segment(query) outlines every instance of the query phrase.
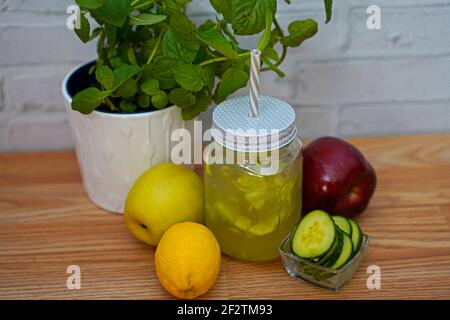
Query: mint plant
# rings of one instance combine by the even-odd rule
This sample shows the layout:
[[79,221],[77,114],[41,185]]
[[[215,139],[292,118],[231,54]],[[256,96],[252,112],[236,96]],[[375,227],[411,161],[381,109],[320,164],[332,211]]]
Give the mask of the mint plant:
[[[97,39],[98,60],[89,73],[95,73],[97,84],[76,94],[72,102],[72,109],[87,115],[100,107],[111,112],[130,113],[152,108],[162,109],[170,105],[176,105],[182,108],[183,119],[192,119],[207,109],[212,102],[219,103],[239,89],[246,86],[249,79],[250,51],[239,46],[237,36],[259,36],[258,47],[261,51],[262,71],[273,71],[281,77],[285,75],[279,68],[285,59],[289,48],[299,47],[304,41],[314,36],[318,29],[317,23],[312,19],[292,21],[286,31],[281,27],[276,17],[277,11],[277,0],[209,0],[217,15],[215,20],[208,20],[198,26],[191,21],[185,13],[185,6],[192,0],[75,0],[81,9],[80,28],[74,30],[83,43]],[[332,0],[324,0],[326,16],[325,23],[331,20]],[[96,22],[97,27],[91,28],[88,15]],[[291,0],[283,0],[289,4]]]

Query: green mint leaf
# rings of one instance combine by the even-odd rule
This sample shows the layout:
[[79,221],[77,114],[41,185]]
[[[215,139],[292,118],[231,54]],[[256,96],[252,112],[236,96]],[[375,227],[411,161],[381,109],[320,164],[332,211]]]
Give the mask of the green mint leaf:
[[219,32],[215,30],[208,30],[200,33],[199,38],[203,43],[216,50],[225,56],[232,59],[239,59],[239,55],[232,47],[229,41]]
[[95,73],[97,81],[101,84],[103,88],[109,90],[113,89],[114,86],[116,81],[116,77],[112,70],[108,67],[109,66],[99,64],[96,68]]
[[202,69],[198,66],[190,64],[186,64],[180,63],[174,69],[175,80],[180,86],[189,91],[196,92],[200,91],[204,85],[202,74]]
[[[163,4],[164,5],[157,9],[162,12],[162,13],[170,15],[177,12],[183,11],[186,4],[192,1],[193,0],[162,0]],[[157,1],[160,2],[162,1]]]
[[178,64],[179,60],[174,58],[169,57],[159,56],[154,60],[154,66],[152,71],[152,75],[159,81],[161,89],[169,89],[173,88],[176,84],[174,73],[174,67]]
[[91,33],[89,41],[94,39],[99,36],[101,32],[101,28],[98,27],[94,29]]
[[168,103],[168,99],[167,94],[163,91],[159,91],[159,92],[152,96],[151,99],[152,104],[155,108],[162,109],[166,107]]
[[129,47],[127,51],[127,56],[128,60],[132,65],[136,65],[138,64],[137,61],[134,51],[135,50],[131,47]]
[[150,105],[150,96],[145,94],[140,94],[138,97],[138,105],[142,108],[148,108]]
[[153,3],[157,1],[155,0],[132,0],[134,1],[130,1],[132,5],[133,8],[138,10],[143,11],[149,8],[155,4]]
[[223,27],[223,31],[224,33],[227,37],[231,43],[233,47],[235,50],[239,50],[239,44],[235,36],[228,27],[229,26],[225,25]]
[[120,109],[125,112],[130,113],[134,112],[137,108],[137,106],[133,103],[129,101],[123,100],[121,100],[119,104]]
[[195,59],[197,55],[197,51],[192,51],[187,49],[178,43],[175,38],[172,31],[168,31],[164,36],[163,41],[163,54],[166,56],[178,59],[186,63],[192,63]]
[[106,55],[108,59],[111,59],[117,56],[118,52],[119,51],[115,48],[105,48],[106,51]]
[[273,15],[268,9],[266,12],[265,30],[263,35],[259,42],[258,47],[259,50],[262,51],[269,45],[271,38],[271,32],[273,20]]
[[179,4],[177,4],[175,0],[165,0],[164,2],[164,6],[160,7],[159,9],[159,13],[170,15],[176,12],[180,11],[181,7]]
[[129,98],[127,97],[132,97],[136,94],[138,90],[136,80],[134,79],[130,79],[125,82],[115,91],[115,95],[120,97]]
[[263,31],[266,25],[266,13],[268,10],[272,17],[275,15],[277,8],[277,4],[276,0],[232,0],[231,4],[232,6],[232,27],[237,35],[253,35]]
[[119,67],[113,71],[115,75],[116,79],[115,88],[119,87],[135,75],[141,70],[139,66],[135,65],[132,65],[124,64]]
[[182,88],[177,88],[172,90],[169,94],[168,98],[170,103],[179,107],[184,108],[188,108],[195,104],[196,100],[195,96],[191,93],[188,91]]
[[192,1],[193,0],[174,0],[175,2],[181,6],[184,6]]
[[210,30],[216,28],[217,24],[210,19],[209,19],[204,22],[204,23],[199,26],[198,31],[200,32]]
[[103,6],[106,2],[108,0],[76,0],[76,2],[81,8],[90,9],[96,9]]
[[211,91],[213,90],[215,83],[215,79],[216,75],[215,74],[215,70],[216,68],[214,64],[210,64],[203,67],[202,72],[203,80],[206,87]]
[[331,0],[324,0],[325,9],[326,13],[326,18],[325,23],[327,23],[331,20],[332,16],[332,11],[333,1]]
[[148,64],[146,64],[142,66],[142,76],[145,78],[143,79],[153,78],[154,76],[153,77],[154,64],[152,63]]
[[210,55],[210,54],[205,46],[201,46],[203,47],[200,47],[199,51],[197,51],[196,57],[192,63],[195,64],[199,64],[209,59]]
[[86,15],[81,14],[80,17],[80,28],[75,28],[74,30],[76,34],[83,43],[86,43],[91,39],[90,34],[90,25],[88,19],[84,16]]
[[292,22],[288,27],[289,35],[281,39],[281,43],[287,46],[292,47],[297,47],[301,45],[304,41],[312,37],[317,33],[318,29],[317,22],[312,19],[307,19],[305,20],[300,20]]
[[113,25],[118,27],[122,27],[127,19],[130,12],[132,8],[131,7],[128,0],[107,0],[105,4],[96,10],[96,16],[105,22]]
[[180,12],[175,12],[171,17],[169,24],[175,34],[182,35],[187,36],[185,37],[195,38],[197,32],[197,28],[196,26],[184,13]]
[[284,72],[283,72],[276,66],[270,62],[271,61],[267,59],[263,56],[261,58],[263,62],[264,63],[274,72],[279,76],[279,77],[284,78],[285,76]]
[[262,56],[269,59],[273,61],[279,61],[280,59],[278,52],[272,47],[266,47],[262,52]]
[[158,80],[156,79],[148,79],[144,81],[143,81],[141,85],[141,91],[147,94],[148,95],[153,95],[159,92],[160,91],[159,88],[160,85]]
[[196,26],[184,13],[180,12],[175,12],[171,17],[170,22],[170,26],[173,32],[175,39],[183,46],[188,49],[192,51],[198,51],[199,45],[197,38],[197,30]]
[[206,90],[202,90],[202,91],[198,93],[196,97],[196,101],[192,106],[185,108],[182,109],[182,118],[185,120],[189,120],[193,119],[201,113],[207,110],[209,106],[210,106],[212,102],[212,98],[208,91]]
[[112,59],[111,57],[110,64],[113,69],[117,69],[124,65],[124,62],[120,59],[122,58],[117,57],[113,57]]
[[130,16],[130,23],[131,25],[144,26],[153,25],[161,22],[165,20],[166,20],[167,16],[163,15],[158,15],[146,13],[143,13],[137,16]]
[[282,35],[281,31],[276,28],[274,28],[271,33],[271,37],[268,46],[273,47],[279,42],[279,40],[282,36]]
[[105,31],[106,37],[108,44],[109,48],[113,48],[115,46],[117,38],[117,29],[115,26],[108,24],[106,24],[105,27]]
[[216,11],[224,16],[225,20],[230,21],[231,21],[232,13],[232,9],[231,11],[232,6],[231,4],[232,0],[210,0],[210,2]]
[[247,85],[249,78],[249,73],[245,71],[242,64],[234,66],[226,71],[223,75],[218,87],[216,91],[216,97],[217,101],[222,101],[226,99],[229,95],[233,93],[239,89],[244,87]]
[[110,93],[106,91],[101,91],[94,87],[92,87],[81,91],[74,96],[71,105],[73,110],[78,111],[83,114],[89,114],[93,112],[104,100]]

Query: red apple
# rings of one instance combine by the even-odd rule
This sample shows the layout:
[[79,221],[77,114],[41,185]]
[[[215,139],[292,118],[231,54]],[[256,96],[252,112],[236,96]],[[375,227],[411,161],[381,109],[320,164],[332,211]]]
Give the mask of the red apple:
[[374,169],[357,148],[342,139],[331,137],[322,137],[310,143],[304,150],[303,181],[303,212],[307,213],[315,209],[320,209],[332,214],[337,214],[349,217],[353,217],[363,212],[366,208],[375,190],[376,184],[376,177]]

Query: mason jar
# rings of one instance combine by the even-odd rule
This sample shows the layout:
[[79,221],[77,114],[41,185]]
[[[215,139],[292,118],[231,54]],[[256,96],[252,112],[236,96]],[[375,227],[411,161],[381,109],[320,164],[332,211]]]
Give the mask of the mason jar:
[[206,225],[215,234],[223,253],[241,260],[260,261],[275,259],[279,255],[278,248],[284,237],[300,219],[302,202],[302,143],[298,137],[295,122],[295,113],[292,107],[285,102],[271,97],[260,97],[258,117],[253,118],[248,115],[249,98],[243,97],[225,101],[216,107],[213,113],[212,142],[206,147],[204,155],[204,177],[205,185]]

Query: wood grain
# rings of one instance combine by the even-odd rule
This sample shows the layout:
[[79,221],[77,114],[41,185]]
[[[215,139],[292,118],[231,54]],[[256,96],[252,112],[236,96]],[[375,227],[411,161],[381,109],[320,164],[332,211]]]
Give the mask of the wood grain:
[[[128,233],[121,216],[102,211],[89,202],[83,190],[77,165],[73,152],[27,153],[0,154],[0,299],[49,299],[53,298],[70,299],[168,299],[172,298],[160,286],[155,276],[153,258],[155,250],[137,241]],[[450,133],[412,136],[349,139],[360,148],[375,167],[378,175],[378,187],[368,210],[357,219],[362,227],[373,239],[356,276],[338,293],[329,292],[288,277],[279,259],[268,263],[246,263],[223,256],[222,272],[215,286],[203,299],[279,299],[395,299],[450,299]],[[73,264],[81,266],[82,290],[70,290],[66,289],[66,267]],[[366,267],[373,264],[380,266],[382,274],[381,290],[368,290]]]

